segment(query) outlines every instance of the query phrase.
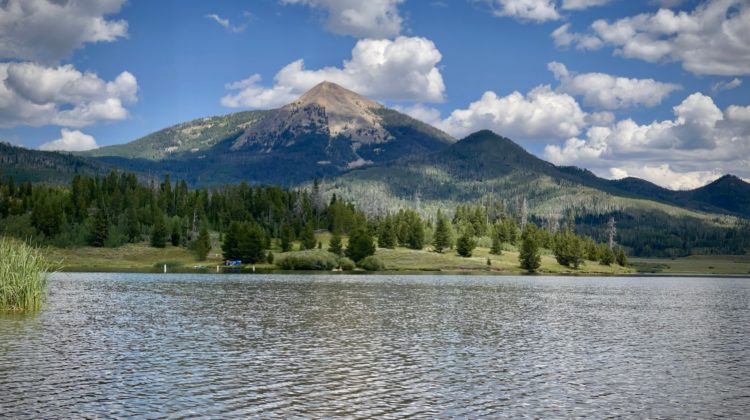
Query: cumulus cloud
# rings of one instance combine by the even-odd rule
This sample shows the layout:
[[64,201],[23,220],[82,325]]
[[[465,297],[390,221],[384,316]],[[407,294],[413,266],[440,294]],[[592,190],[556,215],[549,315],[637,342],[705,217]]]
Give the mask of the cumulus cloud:
[[593,169],[602,175],[614,177],[637,176],[670,188],[693,188],[704,184],[725,173],[732,173],[747,177],[750,172],[750,106],[730,106],[723,112],[717,107],[711,98],[700,93],[693,93],[672,109],[675,116],[673,120],[655,121],[649,124],[638,124],[629,118],[608,126],[589,127],[584,138],[571,137],[562,144],[551,144],[545,147],[544,157],[555,164],[585,166]]
[[738,78],[735,78],[729,81],[720,81],[712,85],[711,92],[717,93],[722,91],[734,89],[742,85],[742,80]]
[[723,175],[717,171],[697,171],[677,172],[672,169],[669,164],[653,165],[646,165],[640,166],[631,164],[625,167],[616,167],[610,168],[610,174],[613,179],[619,179],[627,177],[635,177],[647,180],[661,186],[674,190],[684,190],[695,189],[714,181]]
[[326,17],[325,27],[328,31],[339,34],[358,37],[387,38],[399,35],[403,21],[399,14],[397,6],[403,0],[280,0],[285,4],[301,4],[325,11]]
[[0,63],[0,127],[9,127],[21,125],[39,126],[44,125],[57,125],[69,127],[82,127],[102,121],[112,121],[125,119],[129,114],[124,104],[137,102],[137,80],[130,72],[123,72],[112,81],[104,81],[95,74],[88,72],[82,73],[70,65],[48,67],[34,63]]
[[246,24],[240,25],[232,25],[228,18],[222,18],[217,14],[207,14],[205,17],[215,22],[222,27],[234,33],[240,33],[244,31],[247,26]]
[[551,33],[551,37],[552,37],[556,46],[561,47],[568,47],[573,45],[580,50],[593,50],[601,48],[603,44],[602,40],[596,36],[587,34],[575,33],[570,32],[571,23],[565,23]]
[[40,150],[53,151],[84,151],[94,149],[99,147],[93,136],[83,133],[78,130],[61,129],[61,138],[42,144],[39,148]]
[[485,92],[479,100],[470,104],[468,108],[453,111],[450,116],[438,124],[440,128],[453,135],[459,137],[481,129],[490,129],[510,138],[521,140],[548,140],[578,135],[586,124],[586,113],[582,111],[575,98],[567,94],[554,91],[547,85],[537,87],[525,95],[516,91],[506,96],[500,97],[492,91]]
[[543,22],[561,19],[562,15],[559,13],[559,9],[566,10],[581,10],[596,6],[600,6],[608,3],[612,0],[562,0],[561,2],[557,0],[489,0],[492,11],[495,16],[504,17],[510,17],[525,21]]
[[601,19],[593,22],[587,34],[570,33],[568,23],[553,31],[552,36],[558,46],[575,46],[582,49],[595,49],[607,45],[615,48],[615,54],[650,62],[669,61],[679,61],[684,69],[695,74],[723,75],[729,76],[750,74],[750,3],[744,0],[712,0],[699,4],[692,12],[674,11],[663,8],[654,13],[646,13],[610,22]]
[[243,80],[225,85],[229,89],[238,91],[222,97],[221,103],[228,107],[263,108],[274,108],[290,102],[303,93],[322,81],[334,82],[356,92],[369,97],[385,100],[399,100],[425,102],[441,102],[444,98],[445,87],[441,73],[436,66],[442,57],[434,43],[426,38],[416,37],[399,37],[394,40],[377,40],[369,39],[359,40],[352,51],[352,58],[344,62],[341,67],[326,67],[315,70],[306,69],[303,60],[294,61],[283,68],[274,76],[274,83],[271,87],[262,85],[260,75],[255,74]]
[[591,7],[600,6],[604,5],[610,2],[610,0],[563,0],[560,8],[568,10],[583,10]]
[[434,108],[426,106],[423,104],[416,104],[409,106],[396,106],[392,108],[423,122],[432,125],[439,125],[441,122],[440,111]]
[[108,20],[105,16],[118,12],[125,0],[87,0],[65,1],[33,0],[5,0],[0,3],[0,58],[10,58],[24,60],[38,60],[50,62],[66,57],[74,50],[86,43],[110,42],[127,35],[128,24],[123,20]]
[[618,77],[603,73],[593,73],[571,74],[563,63],[552,62],[548,64],[548,69],[554,73],[556,79],[560,81],[559,91],[582,97],[585,105],[601,109],[613,110],[636,106],[652,107],[658,105],[672,92],[681,88],[676,84],[659,82],[653,79],[641,79]]

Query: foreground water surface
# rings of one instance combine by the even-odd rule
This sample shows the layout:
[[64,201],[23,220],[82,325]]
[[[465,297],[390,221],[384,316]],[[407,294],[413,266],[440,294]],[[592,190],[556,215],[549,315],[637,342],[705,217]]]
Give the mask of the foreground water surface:
[[704,278],[626,278],[431,276],[160,275],[148,274],[55,274],[49,281],[49,297],[42,312],[32,316],[0,315],[0,417],[242,416],[275,417],[305,416],[390,417],[506,417],[616,416],[639,417],[742,417],[750,413],[750,279]]

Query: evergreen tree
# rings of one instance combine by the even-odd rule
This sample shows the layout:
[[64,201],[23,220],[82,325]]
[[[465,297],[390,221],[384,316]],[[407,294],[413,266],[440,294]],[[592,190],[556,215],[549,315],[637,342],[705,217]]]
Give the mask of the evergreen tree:
[[552,249],[558,263],[565,266],[571,266],[577,269],[583,261],[585,251],[582,240],[566,227],[556,233],[552,241]]
[[456,243],[456,250],[459,255],[463,257],[471,257],[473,251],[476,246],[476,242],[474,240],[472,235],[469,231],[465,231],[458,239]]
[[179,246],[181,237],[180,232],[180,228],[179,219],[175,220],[176,219],[173,219],[171,225],[170,241],[173,246]]
[[623,247],[619,247],[616,257],[616,261],[619,266],[626,267],[628,264],[628,260],[627,256]]
[[342,240],[341,236],[338,232],[334,232],[329,243],[328,251],[340,256],[343,255]]
[[109,221],[105,210],[100,208],[96,210],[92,224],[89,242],[91,246],[98,247],[103,247],[105,244],[109,234]]
[[388,248],[392,249],[395,248],[397,239],[396,236],[395,225],[394,227],[393,219],[391,215],[387,215],[382,222],[379,227],[378,234],[378,247],[383,248]]
[[439,209],[436,216],[436,222],[435,226],[433,246],[436,252],[441,253],[443,252],[443,250],[451,247],[451,238],[450,229],[448,225],[448,221]]
[[541,258],[539,248],[539,241],[538,228],[532,223],[527,223],[521,235],[521,245],[519,257],[521,268],[529,272],[535,272],[541,265]]
[[150,238],[150,243],[152,247],[159,248],[164,248],[166,245],[166,238],[168,233],[163,214],[158,214],[155,218],[154,223],[151,229]]
[[292,243],[294,239],[294,232],[292,226],[285,222],[282,226],[281,230],[280,245],[282,252],[289,252],[292,247]]
[[223,258],[226,260],[239,260],[241,257],[238,250],[239,239],[241,235],[241,224],[236,221],[232,221],[229,226],[228,229],[224,235],[224,239],[222,244]]
[[140,226],[136,210],[134,206],[129,206],[126,215],[126,234],[129,242],[134,243],[140,241],[141,235]]
[[308,221],[305,225],[301,233],[300,238],[300,249],[303,250],[313,249],[317,246],[317,241],[315,237],[312,223]]
[[356,262],[358,262],[366,257],[375,254],[375,245],[372,236],[363,228],[357,228],[350,234],[348,246],[345,253],[347,257]]
[[503,239],[505,236],[505,229],[503,223],[497,223],[493,226],[492,233],[492,240],[491,244],[490,253],[494,255],[502,255],[502,247]]
[[203,261],[206,259],[209,252],[211,248],[210,236],[207,228],[203,225],[196,240],[194,245],[194,249],[196,256],[199,261]]
[[615,256],[613,251],[606,245],[602,245],[599,252],[600,256],[600,264],[609,266],[615,262]]
[[267,243],[266,233],[261,226],[254,222],[250,223],[243,223],[239,231],[240,233],[237,243],[237,251],[243,263],[258,263],[266,260],[266,255],[265,251]]

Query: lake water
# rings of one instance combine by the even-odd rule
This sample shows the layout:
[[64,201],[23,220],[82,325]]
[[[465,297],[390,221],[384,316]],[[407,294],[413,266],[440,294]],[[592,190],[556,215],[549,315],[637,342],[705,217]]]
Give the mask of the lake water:
[[603,416],[701,418],[712,416],[745,417],[750,414],[750,279],[706,278],[619,278],[436,276],[56,274],[50,279],[48,300],[40,313],[28,316],[0,315],[0,417],[26,418],[157,416],[266,417],[538,417]]

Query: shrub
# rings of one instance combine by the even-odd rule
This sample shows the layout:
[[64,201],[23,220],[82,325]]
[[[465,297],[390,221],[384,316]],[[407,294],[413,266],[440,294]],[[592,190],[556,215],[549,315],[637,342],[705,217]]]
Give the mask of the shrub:
[[319,250],[307,250],[301,251],[291,252],[277,258],[278,261],[276,265],[285,270],[331,270],[339,266],[339,258],[331,252]]
[[369,256],[361,260],[358,264],[359,267],[367,271],[380,271],[385,269],[385,265],[381,259],[375,256]]
[[39,251],[21,242],[2,238],[0,242],[0,310],[21,311],[38,310],[41,306],[46,280],[45,274],[51,268]]
[[342,270],[347,271],[353,270],[356,266],[354,262],[350,259],[346,257],[341,257],[338,262],[339,266]]
[[350,258],[354,261],[359,261],[366,257],[375,254],[375,245],[372,236],[364,229],[361,228],[354,231],[350,234],[349,242],[346,251],[346,256]]

